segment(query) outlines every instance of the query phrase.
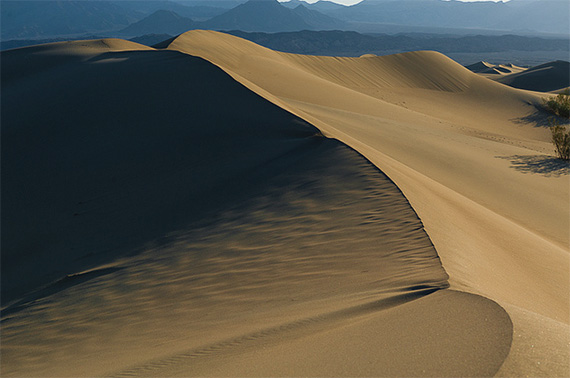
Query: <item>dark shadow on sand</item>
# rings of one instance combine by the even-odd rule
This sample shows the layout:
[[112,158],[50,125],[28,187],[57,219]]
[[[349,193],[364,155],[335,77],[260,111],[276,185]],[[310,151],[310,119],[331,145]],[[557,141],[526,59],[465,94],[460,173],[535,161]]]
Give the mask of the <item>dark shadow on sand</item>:
[[553,176],[558,177],[564,175],[568,175],[570,172],[570,164],[562,160],[552,156],[538,155],[513,155],[509,156],[496,156],[496,158],[510,161],[511,165],[511,168],[523,173],[540,174],[549,177]]
[[547,128],[551,126],[550,120],[555,119],[560,124],[567,124],[569,120],[557,116],[547,111],[542,108],[538,107],[536,111],[529,115],[521,117],[510,119],[510,121],[516,124],[523,125],[530,125],[536,127],[540,127]]
[[68,275],[31,293],[30,293],[19,300],[9,305],[1,311],[2,322],[9,320],[8,315],[19,311],[29,306],[29,305],[42,298],[50,296],[73,286],[78,285],[96,278],[110,274],[125,269],[121,267],[112,267],[106,268],[98,269],[81,273],[73,274]]

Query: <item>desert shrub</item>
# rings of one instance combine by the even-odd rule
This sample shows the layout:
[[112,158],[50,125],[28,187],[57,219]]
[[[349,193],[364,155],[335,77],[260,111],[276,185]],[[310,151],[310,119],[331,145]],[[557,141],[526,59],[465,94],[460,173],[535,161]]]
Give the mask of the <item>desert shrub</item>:
[[556,119],[552,118],[549,121],[552,138],[552,142],[554,145],[557,156],[561,159],[566,160],[570,160],[570,129],[568,129],[564,126],[560,125]]
[[549,99],[545,100],[545,105],[548,110],[553,113],[561,117],[570,118],[570,93],[568,89],[554,97],[550,97]]

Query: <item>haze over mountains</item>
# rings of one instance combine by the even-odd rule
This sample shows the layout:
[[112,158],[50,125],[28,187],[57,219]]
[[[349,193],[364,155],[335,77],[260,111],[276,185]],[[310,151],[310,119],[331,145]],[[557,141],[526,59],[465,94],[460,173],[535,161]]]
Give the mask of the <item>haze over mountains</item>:
[[550,52],[555,56],[558,51],[565,59],[568,55],[569,43],[568,39],[560,38],[543,38],[511,35],[495,36],[452,36],[433,34],[423,34],[411,33],[394,35],[380,34],[369,35],[346,31],[304,31],[284,33],[249,33],[241,31],[230,31],[229,33],[252,41],[269,48],[280,51],[299,54],[345,56],[358,56],[368,53],[383,55],[390,53],[420,50],[435,50],[446,54],[457,53],[482,53],[514,51],[523,51],[532,52],[541,51],[545,53]]
[[[568,2],[553,0],[514,0],[507,4],[449,2],[430,0],[396,2],[386,1],[379,2],[365,1],[350,7],[322,0],[312,4],[299,0],[280,3],[275,0],[251,0],[246,2],[238,1],[188,1],[184,2],[164,1],[6,1],[2,3],[2,50],[30,45],[67,40],[112,37],[126,38],[150,46],[192,29],[226,30],[242,37],[276,50],[304,54],[354,56],[370,53],[381,55],[423,49],[444,52],[464,65],[483,59],[500,62],[511,62],[528,67],[556,60],[569,60],[568,20],[560,15],[568,9]],[[524,19],[524,25],[511,25],[515,30],[506,31],[505,25]],[[504,18],[503,30],[494,30],[498,18]],[[536,19],[549,27],[543,27],[530,19],[534,13],[541,16]],[[545,34],[550,28],[558,28],[563,34]],[[433,19],[423,16],[434,12],[440,15]],[[532,10],[539,5],[540,12]],[[367,34],[353,32],[359,29]],[[462,17],[470,20],[461,23]]]
[[424,0],[404,1],[381,1],[365,0],[353,6],[345,6],[325,1],[310,4],[297,0],[287,3],[279,3],[275,0],[250,0],[246,2],[228,1],[213,2],[195,1],[178,2],[170,1],[2,1],[2,40],[76,35],[87,33],[97,33],[111,36],[120,31],[135,32],[138,28],[126,29],[131,25],[149,17],[143,24],[153,25],[157,28],[148,33],[157,33],[168,28],[169,18],[163,18],[161,22],[153,13],[157,11],[169,11],[195,22],[191,28],[269,32],[336,29],[369,32],[426,31],[474,33],[506,33],[530,34],[547,33],[566,35],[569,27],[568,15],[569,3],[563,0],[513,0],[507,3],[478,2],[466,3],[455,1]]
[[332,29],[341,27],[343,23],[315,10],[309,9],[303,5],[299,5],[293,9],[283,6],[275,0],[249,0],[249,1],[207,21],[202,25],[204,29],[223,30],[268,31],[272,32],[285,31],[294,31],[310,29]]
[[138,36],[150,34],[163,34],[176,35],[195,28],[196,24],[191,18],[183,17],[173,11],[165,10],[158,10],[147,17],[137,22],[130,25],[117,33],[133,36]]
[[383,23],[400,25],[468,29],[485,29],[509,31],[528,32],[568,33],[569,19],[569,2],[562,0],[540,0],[536,1],[522,0],[512,0],[506,3],[500,2],[474,2],[423,0],[365,0],[357,5],[341,9],[331,11],[330,14],[341,19],[364,24],[370,23],[374,24]]

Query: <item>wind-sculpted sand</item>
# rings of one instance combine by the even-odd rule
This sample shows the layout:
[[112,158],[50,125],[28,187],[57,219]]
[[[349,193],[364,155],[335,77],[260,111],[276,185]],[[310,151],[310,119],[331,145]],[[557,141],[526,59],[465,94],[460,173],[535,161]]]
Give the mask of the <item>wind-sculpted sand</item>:
[[485,61],[481,61],[467,66],[465,67],[475,73],[486,75],[489,77],[493,77],[502,75],[506,75],[523,72],[526,68],[514,65],[509,63],[507,64],[493,64]]
[[511,74],[500,77],[494,79],[504,84],[517,88],[534,91],[547,92],[562,92],[570,86],[570,63],[566,61],[554,61],[530,68],[521,72],[514,72]]
[[530,125],[528,118],[541,98],[537,94],[513,89],[481,78],[437,53],[421,52],[386,57],[326,58],[277,53],[223,33],[196,31],[178,36],[167,49],[157,50],[121,40],[82,41],[11,50],[2,55],[2,376],[484,376],[521,374],[563,376],[568,368],[568,272],[567,229],[568,173],[564,167],[546,172],[524,172],[514,164],[527,154],[546,159],[549,148],[547,130]]
[[[546,345],[538,340],[519,346],[527,356],[516,360],[529,375],[567,375],[569,362],[569,264],[568,168],[565,164],[551,163],[553,152],[545,115],[537,111],[544,96],[498,84],[475,74],[442,55],[434,52],[417,52],[384,57],[344,58],[300,56],[274,52],[234,37],[214,32],[194,31],[182,35],[173,41],[169,48],[204,57],[222,68],[251,89],[314,124],[326,134],[336,138],[356,149],[393,179],[417,211],[438,251],[453,287],[481,294],[505,304],[512,304],[510,313],[517,329],[518,318],[525,318],[517,309],[528,310],[539,318],[554,319],[559,328]],[[526,322],[527,331],[544,342],[538,320],[533,326]]]
[[510,86],[516,88],[532,91],[545,92],[553,92],[558,93],[562,92],[570,86],[570,62],[560,60],[542,64],[534,67],[526,68],[518,67],[512,64],[500,65],[496,65],[485,62],[479,62],[466,67],[466,68],[485,77]]

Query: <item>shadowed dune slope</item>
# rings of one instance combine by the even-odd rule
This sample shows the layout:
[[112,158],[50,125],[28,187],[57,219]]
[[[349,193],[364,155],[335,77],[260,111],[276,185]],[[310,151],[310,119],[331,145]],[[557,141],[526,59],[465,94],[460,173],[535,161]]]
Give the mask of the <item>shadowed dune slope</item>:
[[[347,58],[304,56],[276,52],[226,34],[204,31],[191,31],[180,36],[172,42],[169,48],[200,56],[213,62],[261,94],[297,113],[318,119],[317,113],[321,114],[329,109],[338,114],[328,113],[331,118],[335,116],[352,117],[360,115],[366,116],[371,128],[380,133],[379,123],[416,123],[421,130],[426,130],[436,124],[439,128],[452,127],[454,132],[502,144],[508,144],[541,153],[551,151],[549,130],[532,126],[535,109],[534,104],[541,104],[541,97],[535,94],[503,86],[476,75],[443,55],[433,52],[417,52],[370,58]],[[512,219],[516,220],[563,245],[568,243],[568,221],[558,205],[540,203],[553,211],[541,211],[529,218],[529,209],[520,210],[522,193],[504,193],[487,185],[476,192],[467,187],[453,188],[468,191],[469,197],[479,203],[491,201],[493,209],[498,208]],[[454,170],[456,177],[446,170],[437,180],[447,180],[446,185],[463,186],[461,182],[474,181],[466,176],[469,171]],[[493,169],[481,168],[481,174],[491,174]],[[408,154],[421,152],[421,147],[411,151],[401,151]],[[468,186],[481,186],[481,179],[476,182],[470,182]],[[434,148],[432,155],[437,156],[443,151]],[[552,186],[552,183],[538,183],[534,185]],[[410,142],[417,136],[410,134]],[[525,179],[516,174],[516,180]],[[322,124],[324,132],[330,131]],[[308,113],[310,106],[314,114]]]
[[[80,61],[95,54],[107,52],[118,51],[152,50],[151,48],[143,45],[128,41],[119,39],[102,39],[100,40],[92,40],[65,42],[56,43],[33,46],[2,52],[3,72],[6,71],[2,78],[6,84],[29,76],[32,81],[34,76],[56,67],[61,67],[68,63],[72,63]],[[37,57],[41,59],[33,59],[30,57]]]
[[[79,43],[68,51],[55,44],[53,51],[34,56],[34,51],[16,50],[3,54],[2,138],[3,250],[2,298],[3,304],[26,291],[99,261],[101,255],[116,257],[110,250],[155,239],[192,221],[202,219],[205,212],[235,201],[234,194],[244,183],[239,177],[259,165],[299,148],[316,130],[267,102],[256,115],[243,112],[260,100],[206,61],[176,52],[162,51],[93,51]],[[46,70],[41,62],[45,59],[62,61]],[[222,196],[205,196],[208,192],[225,187]],[[25,59],[37,62],[28,66],[17,64]],[[219,85],[225,90],[219,95],[214,89]],[[235,190],[226,187],[235,180]],[[161,68],[166,63],[173,73]],[[201,74],[210,80],[196,80]],[[62,259],[72,265],[61,265]]]
[[475,73],[495,73],[494,69],[496,65],[483,61],[482,61],[475,63],[465,67]]
[[517,66],[512,64],[494,64],[482,61],[466,66],[466,68],[475,73],[482,74],[487,74],[491,77],[498,75],[505,75],[522,72],[526,70],[526,68]]
[[510,350],[513,325],[502,307],[483,297],[448,290],[447,276],[419,218],[397,186],[383,173],[354,150],[333,139],[324,138],[315,127],[253,93],[206,60],[175,51],[158,51],[115,40],[59,44],[4,52],[2,58],[2,376],[193,375],[331,375],[488,376],[497,372]]
[[[570,293],[569,224],[568,209],[569,205],[568,166],[554,162],[546,115],[537,110],[544,96],[538,93],[515,89],[479,76],[442,55],[434,52],[415,52],[383,57],[346,58],[303,56],[275,52],[232,36],[210,31],[190,31],[176,38],[167,48],[204,58],[217,65],[255,92],[315,125],[328,136],[336,138],[354,148],[385,172],[401,189],[423,221],[449,275],[452,287],[484,295],[508,307],[515,328],[523,336],[513,339],[516,352],[508,358],[501,374],[508,376],[524,370],[531,375],[566,376],[570,368],[568,358]],[[549,324],[548,337],[540,327],[540,323]],[[527,312],[540,321],[529,322]]]
[[[541,101],[539,96],[505,87],[480,77],[440,53],[423,51],[383,56],[357,58],[308,56],[276,52],[237,37],[218,32],[197,30],[185,33],[173,40],[167,48],[203,57],[238,77],[279,98],[308,102],[318,105],[333,106],[339,109],[351,111],[355,110],[397,119],[404,117],[410,118],[408,109],[448,121],[462,121],[465,125],[487,133],[497,134],[507,132],[535,139],[547,140],[546,133],[530,128],[517,127],[506,119],[499,126],[489,125],[486,121],[497,120],[497,116],[516,116],[521,114],[521,104],[526,106],[522,111],[532,111],[529,105]],[[441,106],[450,102],[453,106]]]
[[546,92],[557,91],[566,88],[570,86],[570,62],[562,61],[556,61],[543,64],[518,73],[514,73],[495,79],[499,82],[508,85],[512,87],[534,91]]

